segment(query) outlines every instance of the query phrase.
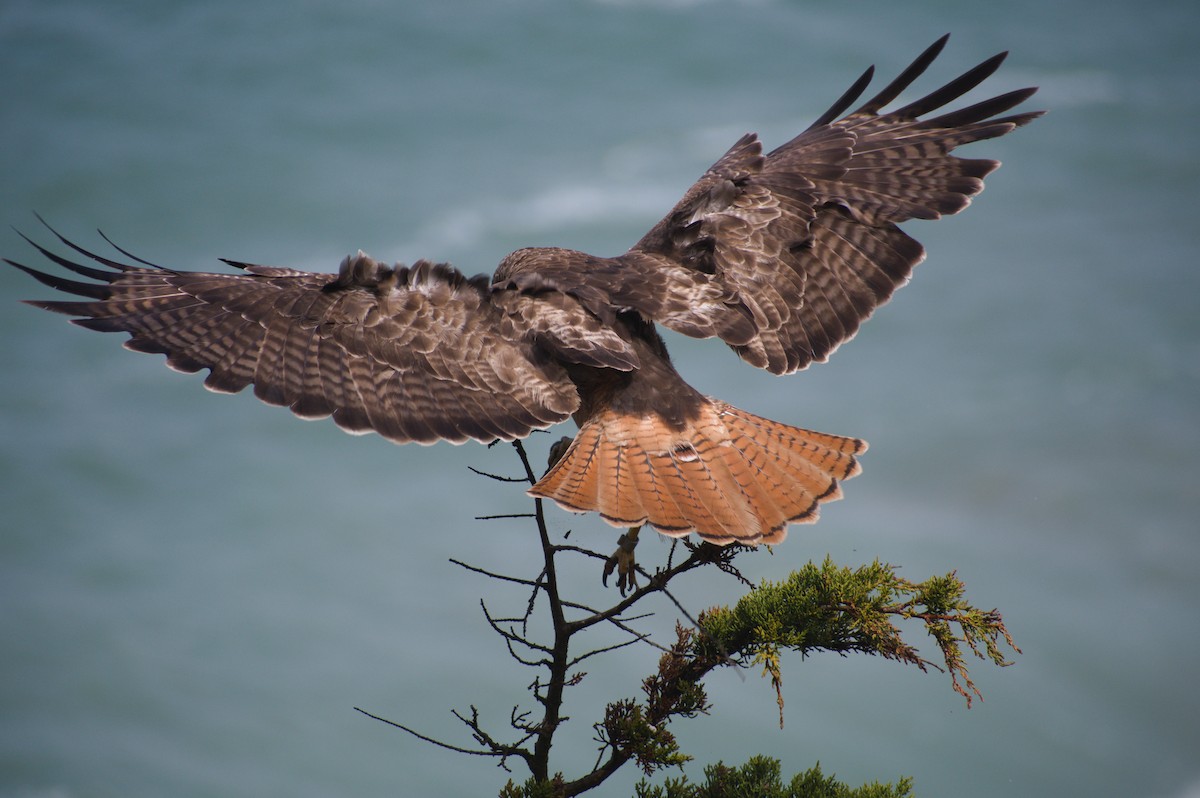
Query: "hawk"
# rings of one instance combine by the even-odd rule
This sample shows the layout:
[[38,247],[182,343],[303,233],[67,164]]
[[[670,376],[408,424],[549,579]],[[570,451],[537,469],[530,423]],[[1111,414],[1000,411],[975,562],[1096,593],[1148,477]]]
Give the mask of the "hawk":
[[308,419],[329,418],[351,434],[373,431],[396,443],[514,440],[573,417],[579,432],[529,493],[576,512],[594,511],[616,527],[650,526],[669,536],[696,535],[717,545],[782,542],[789,524],[816,520],[820,504],[840,497],[839,482],[856,475],[865,441],[799,428],[760,417],[698,392],[676,372],[656,325],[696,338],[720,338],[749,364],[781,376],[823,361],[909,278],[925,250],[896,225],[910,219],[935,219],[964,210],[999,162],[950,155],[958,146],[1003,135],[1041,115],[1039,111],[1002,116],[1037,91],[1029,87],[929,117],[988,78],[1007,56],[999,53],[931,93],[892,111],[882,110],[931,65],[949,36],[940,38],[877,95],[842,117],[872,81],[872,67],[805,131],[767,154],[755,133],[743,136],[691,187],[673,209],[624,255],[601,257],[561,248],[527,248],[506,255],[492,276],[468,277],[447,264],[426,261],[388,266],[360,252],[343,260],[336,275],[228,261],[240,273],[200,273],[158,267],[112,244],[124,260],[94,254],[51,230],[62,244],[94,264],[79,263],[25,239],[50,261],[86,279],[80,282],[8,261],[50,287],[81,297],[75,301],[30,301],[92,330],[129,333],[127,349],[166,355],[167,366],[182,372],[209,370],[203,384],[212,391],[234,393],[252,385],[257,398]]

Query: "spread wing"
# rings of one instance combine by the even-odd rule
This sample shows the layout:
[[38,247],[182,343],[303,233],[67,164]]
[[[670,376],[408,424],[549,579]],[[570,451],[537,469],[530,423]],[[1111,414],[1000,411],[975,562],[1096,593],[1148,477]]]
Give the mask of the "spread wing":
[[752,365],[786,374],[823,360],[903,284],[924,256],[924,249],[896,226],[907,219],[935,219],[961,211],[983,188],[982,178],[1000,165],[996,160],[956,158],[949,153],[960,145],[1003,135],[1039,116],[1038,112],[996,117],[1030,97],[1036,89],[1019,90],[928,119],[919,118],[959,98],[995,72],[1006,54],[991,58],[936,91],[896,110],[879,113],[930,66],[947,41],[943,36],[880,93],[849,115],[837,119],[869,85],[874,69],[870,69],[810,128],[766,156],[756,135],[745,135],[690,189],[676,207],[610,269],[593,273],[614,303],[634,309],[669,328],[694,337],[721,337]]
[[[33,301],[31,305],[77,317],[75,323],[94,330],[131,333],[125,346],[136,351],[167,354],[167,365],[184,373],[210,369],[204,385],[217,392],[238,392],[253,383],[255,396],[270,404],[286,406],[303,418],[331,418],[353,434],[374,431],[395,442],[417,442],[513,439],[564,420],[578,407],[579,395],[560,364],[551,361],[530,330],[530,320],[549,315],[533,299],[504,294],[504,309],[494,303],[485,278],[469,279],[448,266],[421,261],[411,267],[387,267],[362,254],[345,259],[337,276],[237,263],[241,274],[195,273],[159,268],[119,250],[141,265],[127,264],[96,255],[58,236],[63,243],[105,268],[81,265],[30,242],[49,260],[88,279],[87,283],[52,275],[9,261],[49,286],[85,298],[81,301]],[[587,328],[569,306],[557,310],[557,319],[573,331]]]

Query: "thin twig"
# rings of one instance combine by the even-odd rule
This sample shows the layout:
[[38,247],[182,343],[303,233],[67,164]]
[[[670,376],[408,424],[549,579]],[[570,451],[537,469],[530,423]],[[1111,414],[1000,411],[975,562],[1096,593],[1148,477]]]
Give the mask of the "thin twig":
[[642,633],[629,640],[598,649],[587,652],[569,661],[568,668],[574,667],[581,662],[593,656],[627,647],[644,641],[664,651],[670,650],[649,640],[649,633]]
[[510,483],[526,482],[528,480],[524,477],[508,477],[495,474],[477,469],[471,466],[467,466],[470,471],[476,474],[499,482]]
[[483,601],[481,599],[480,604],[486,619],[490,627],[498,634],[505,639],[517,642],[535,651],[539,651],[548,654],[553,653],[551,648],[540,644],[535,643],[508,630],[503,629],[496,620],[492,617]]
[[492,756],[501,757],[519,755],[518,751],[482,750],[470,749],[444,742],[423,734],[403,724],[378,716],[359,707],[354,707],[355,710],[373,719],[402,730],[423,741],[451,751],[478,756]]
[[453,558],[448,558],[450,562],[470,571],[475,572],[494,579],[511,582],[528,586],[536,587],[537,583],[533,581],[521,578],[504,575],[474,566]]

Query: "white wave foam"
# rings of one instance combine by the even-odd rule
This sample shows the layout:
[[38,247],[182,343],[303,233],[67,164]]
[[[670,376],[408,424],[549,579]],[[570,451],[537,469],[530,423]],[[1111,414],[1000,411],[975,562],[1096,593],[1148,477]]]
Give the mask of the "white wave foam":
[[[635,7],[663,8],[672,9],[686,9],[723,2],[728,0],[592,0],[598,5],[624,8]],[[768,0],[736,0],[735,4],[739,4],[748,6],[765,4]]]
[[437,257],[436,253],[482,246],[490,239],[510,239],[514,234],[528,236],[532,246],[536,236],[564,228],[644,221],[646,231],[671,209],[683,189],[670,189],[664,186],[620,181],[616,182],[579,183],[550,186],[526,197],[513,199],[488,198],[447,210],[434,218],[417,238],[398,247],[397,251],[423,253],[428,257]]
[[1182,790],[1172,796],[1172,798],[1200,798],[1200,775],[1190,783],[1184,786]]
[[67,789],[60,787],[29,787],[25,788],[16,788],[0,792],[0,798],[72,798],[72,794]]

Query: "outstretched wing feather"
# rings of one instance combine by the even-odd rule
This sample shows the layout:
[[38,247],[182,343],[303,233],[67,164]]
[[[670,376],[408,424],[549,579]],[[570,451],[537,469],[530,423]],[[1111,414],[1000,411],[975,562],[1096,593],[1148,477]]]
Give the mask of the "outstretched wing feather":
[[[130,350],[167,354],[168,365],[180,371],[210,370],[205,386],[220,392],[237,392],[250,385],[262,401],[288,407],[304,419],[332,416],[339,425],[352,432],[375,431],[396,442],[513,439],[566,419],[578,406],[578,394],[562,367],[541,355],[509,311],[495,307],[485,281],[468,279],[446,266],[422,262],[410,268],[383,266],[362,255],[345,260],[338,275],[239,264],[244,274],[194,273],[118,262],[92,253],[56,234],[64,244],[107,269],[80,264],[34,244],[43,257],[92,281],[72,280],[13,263],[52,288],[84,298],[80,301],[33,301],[35,306],[77,317],[75,323],[95,330],[128,332]],[[517,307],[529,317],[536,309]]]
[[923,248],[895,226],[911,218],[934,219],[963,210],[983,188],[983,178],[999,165],[995,160],[960,158],[949,154],[958,146],[1003,135],[1041,115],[1039,111],[995,118],[1032,96],[1035,89],[1017,90],[924,120],[920,117],[953,102],[997,71],[1006,54],[994,56],[932,92],[890,113],[881,111],[928,69],[947,41],[943,36],[882,90],[849,115],[836,120],[864,91],[873,73],[870,69],[812,127],[765,156],[755,135],[744,136],[687,191],[678,205],[627,253],[616,259],[624,268],[579,276],[602,286],[614,302],[686,335],[721,338],[750,363],[777,373],[788,373],[825,359],[904,282],[924,256]]

